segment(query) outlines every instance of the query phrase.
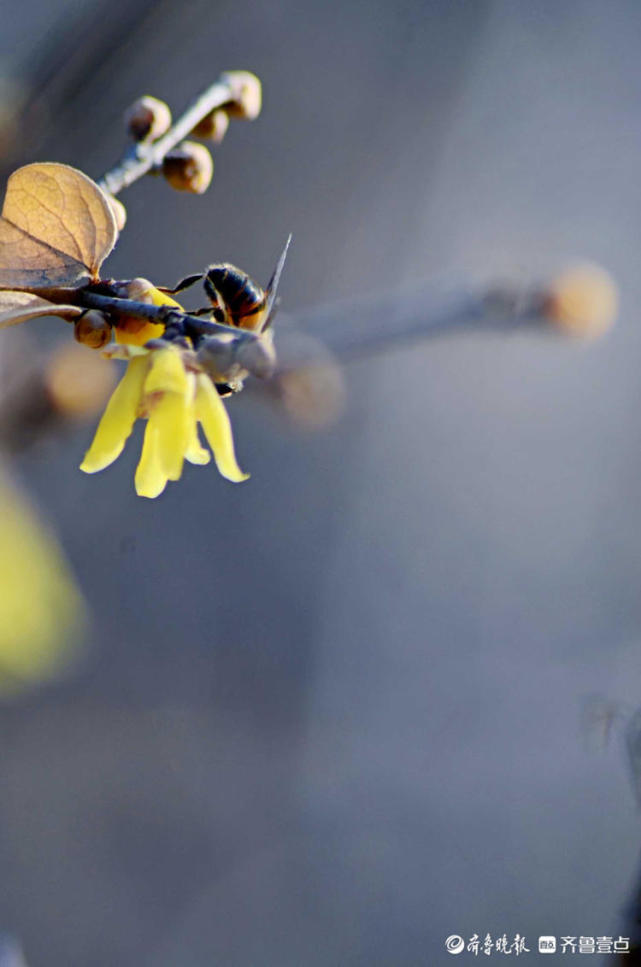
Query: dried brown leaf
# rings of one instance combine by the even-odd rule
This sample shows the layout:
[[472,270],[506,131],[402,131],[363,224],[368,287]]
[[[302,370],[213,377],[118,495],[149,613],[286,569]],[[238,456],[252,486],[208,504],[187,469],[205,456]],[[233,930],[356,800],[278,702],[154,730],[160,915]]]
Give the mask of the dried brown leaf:
[[0,285],[15,288],[42,288],[60,286],[80,286],[98,277],[100,266],[115,244],[118,232],[113,212],[106,195],[90,178],[74,168],[56,163],[36,163],[19,168],[9,178],[0,224]]
[[81,314],[83,310],[75,306],[55,304],[32,293],[17,291],[8,290],[0,292],[0,329],[8,327],[37,317],[49,315],[57,315],[67,319],[73,318]]

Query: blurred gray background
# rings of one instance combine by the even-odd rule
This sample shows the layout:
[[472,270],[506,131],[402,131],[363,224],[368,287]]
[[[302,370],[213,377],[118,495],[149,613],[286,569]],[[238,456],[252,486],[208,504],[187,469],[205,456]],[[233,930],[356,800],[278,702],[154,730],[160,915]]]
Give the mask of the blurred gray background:
[[[341,423],[324,433],[305,436],[248,393],[230,403],[240,461],[253,478],[234,488],[210,470],[190,470],[157,501],[136,499],[132,486],[140,434],[110,471],[88,478],[76,470],[94,428],[26,453],[17,466],[24,483],[55,524],[94,614],[91,651],[75,677],[0,710],[0,928],[21,939],[30,966],[289,967],[324,965],[394,967],[451,963],[443,943],[448,934],[524,935],[534,958],[538,934],[632,936],[626,915],[639,864],[639,814],[619,732],[596,753],[580,727],[587,694],[633,709],[641,703],[641,332],[639,325],[640,5],[632,0],[420,0],[109,2],[22,0],[0,40],[7,91],[21,92],[29,124],[15,139],[5,170],[34,159],[69,162],[97,178],[117,159],[124,144],[120,113],[140,93],[163,96],[178,112],[224,68],[252,69],[264,80],[264,114],[252,125],[235,124],[217,152],[213,187],[203,198],[181,197],[151,178],[124,194],[130,222],[105,269],[116,278],[143,275],[168,284],[216,259],[231,259],[265,283],[288,231],[295,236],[281,291],[288,313],[337,298],[407,291],[444,272],[459,282],[498,275],[528,280],[580,256],[598,260],[614,273],[623,292],[620,324],[607,340],[587,347],[540,335],[474,335],[396,350],[349,367],[347,408]],[[68,334],[50,321],[33,325],[43,340]]]

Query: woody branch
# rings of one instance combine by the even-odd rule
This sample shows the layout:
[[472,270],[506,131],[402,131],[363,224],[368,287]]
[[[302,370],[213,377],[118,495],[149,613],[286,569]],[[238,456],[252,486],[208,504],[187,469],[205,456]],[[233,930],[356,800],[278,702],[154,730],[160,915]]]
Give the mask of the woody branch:
[[98,183],[101,188],[114,196],[148,173],[156,171],[161,167],[166,156],[194,131],[197,126],[218,109],[229,109],[236,116],[253,117],[260,109],[260,93],[258,93],[258,106],[253,115],[245,109],[244,101],[248,76],[257,82],[259,92],[260,86],[256,79],[241,70],[222,73],[218,80],[203,92],[191,106],[174,122],[166,133],[156,141],[141,140],[131,146],[116,166],[104,174]]
[[[332,354],[344,360],[379,354],[399,345],[460,332],[516,332],[532,327],[587,337],[597,336],[610,327],[616,314],[616,290],[610,277],[600,267],[585,265],[565,272],[545,284],[524,287],[506,285],[486,287],[475,292],[464,289],[442,293],[420,291],[402,296],[392,295],[357,299],[347,303],[307,309],[297,314],[300,331],[319,339]],[[261,341],[261,334],[214,322],[170,306],[157,306],[80,290],[77,302],[84,307],[100,309],[112,318],[131,316],[166,325],[169,333],[197,339],[206,338],[245,346]],[[299,351],[295,346],[279,348],[277,373],[311,363],[308,346],[303,344]]]

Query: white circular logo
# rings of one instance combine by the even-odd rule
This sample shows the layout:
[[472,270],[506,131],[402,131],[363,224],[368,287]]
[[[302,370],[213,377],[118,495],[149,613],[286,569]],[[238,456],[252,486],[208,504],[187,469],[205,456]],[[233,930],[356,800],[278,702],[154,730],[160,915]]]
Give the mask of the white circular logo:
[[462,952],[465,946],[465,941],[460,935],[450,935],[445,942],[445,947],[449,954],[458,954]]

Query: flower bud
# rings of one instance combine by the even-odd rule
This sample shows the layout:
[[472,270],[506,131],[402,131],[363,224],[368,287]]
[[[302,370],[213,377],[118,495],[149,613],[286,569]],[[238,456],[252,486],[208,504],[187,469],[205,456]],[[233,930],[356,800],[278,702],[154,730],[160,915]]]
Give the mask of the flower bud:
[[254,340],[249,340],[240,344],[237,349],[236,359],[240,366],[258,378],[269,378],[273,373],[276,366],[276,355],[270,330],[266,334]]
[[229,124],[229,116],[225,110],[221,109],[216,109],[202,119],[193,129],[192,135],[203,140],[209,140],[216,144],[221,143],[227,131]]
[[214,164],[209,150],[202,145],[187,140],[167,154],[163,161],[163,175],[172,187],[177,190],[200,194],[206,191],[212,179]]
[[228,84],[232,93],[232,98],[225,108],[231,118],[253,120],[259,116],[262,105],[262,84],[257,76],[247,71],[231,71],[223,74],[221,79]]
[[113,212],[118,230],[120,232],[124,229],[127,218],[127,214],[125,205],[112,195],[105,192],[107,195],[108,200]]
[[135,141],[154,140],[160,137],[168,131],[172,121],[170,109],[165,102],[150,96],[144,96],[135,101],[125,113],[125,123],[129,134]]
[[568,334],[590,339],[598,337],[608,331],[615,322],[618,309],[618,294],[616,285],[610,275],[598,265],[590,264],[582,264],[566,270],[551,283],[543,294],[545,316],[556,326]]
[[[157,323],[138,317],[118,314],[115,322],[114,333],[117,343],[131,344],[140,346],[144,345],[151,339],[162,336],[165,326],[161,323]],[[149,280],[139,277],[129,280],[116,282],[112,286],[114,293],[117,297],[151,305],[173,305],[179,307],[177,303],[154,286]]]
[[237,337],[231,333],[207,337],[201,341],[197,354],[197,361],[202,370],[211,378],[214,383],[223,383],[242,378],[245,374],[236,360]]
[[80,343],[92,349],[101,349],[111,340],[111,325],[103,314],[97,310],[89,310],[81,315],[74,323],[74,335],[76,340]]
[[131,280],[113,282],[112,287],[114,293],[117,297],[144,303],[153,304],[153,295],[157,291],[155,286],[148,280],[142,277],[138,277]]

